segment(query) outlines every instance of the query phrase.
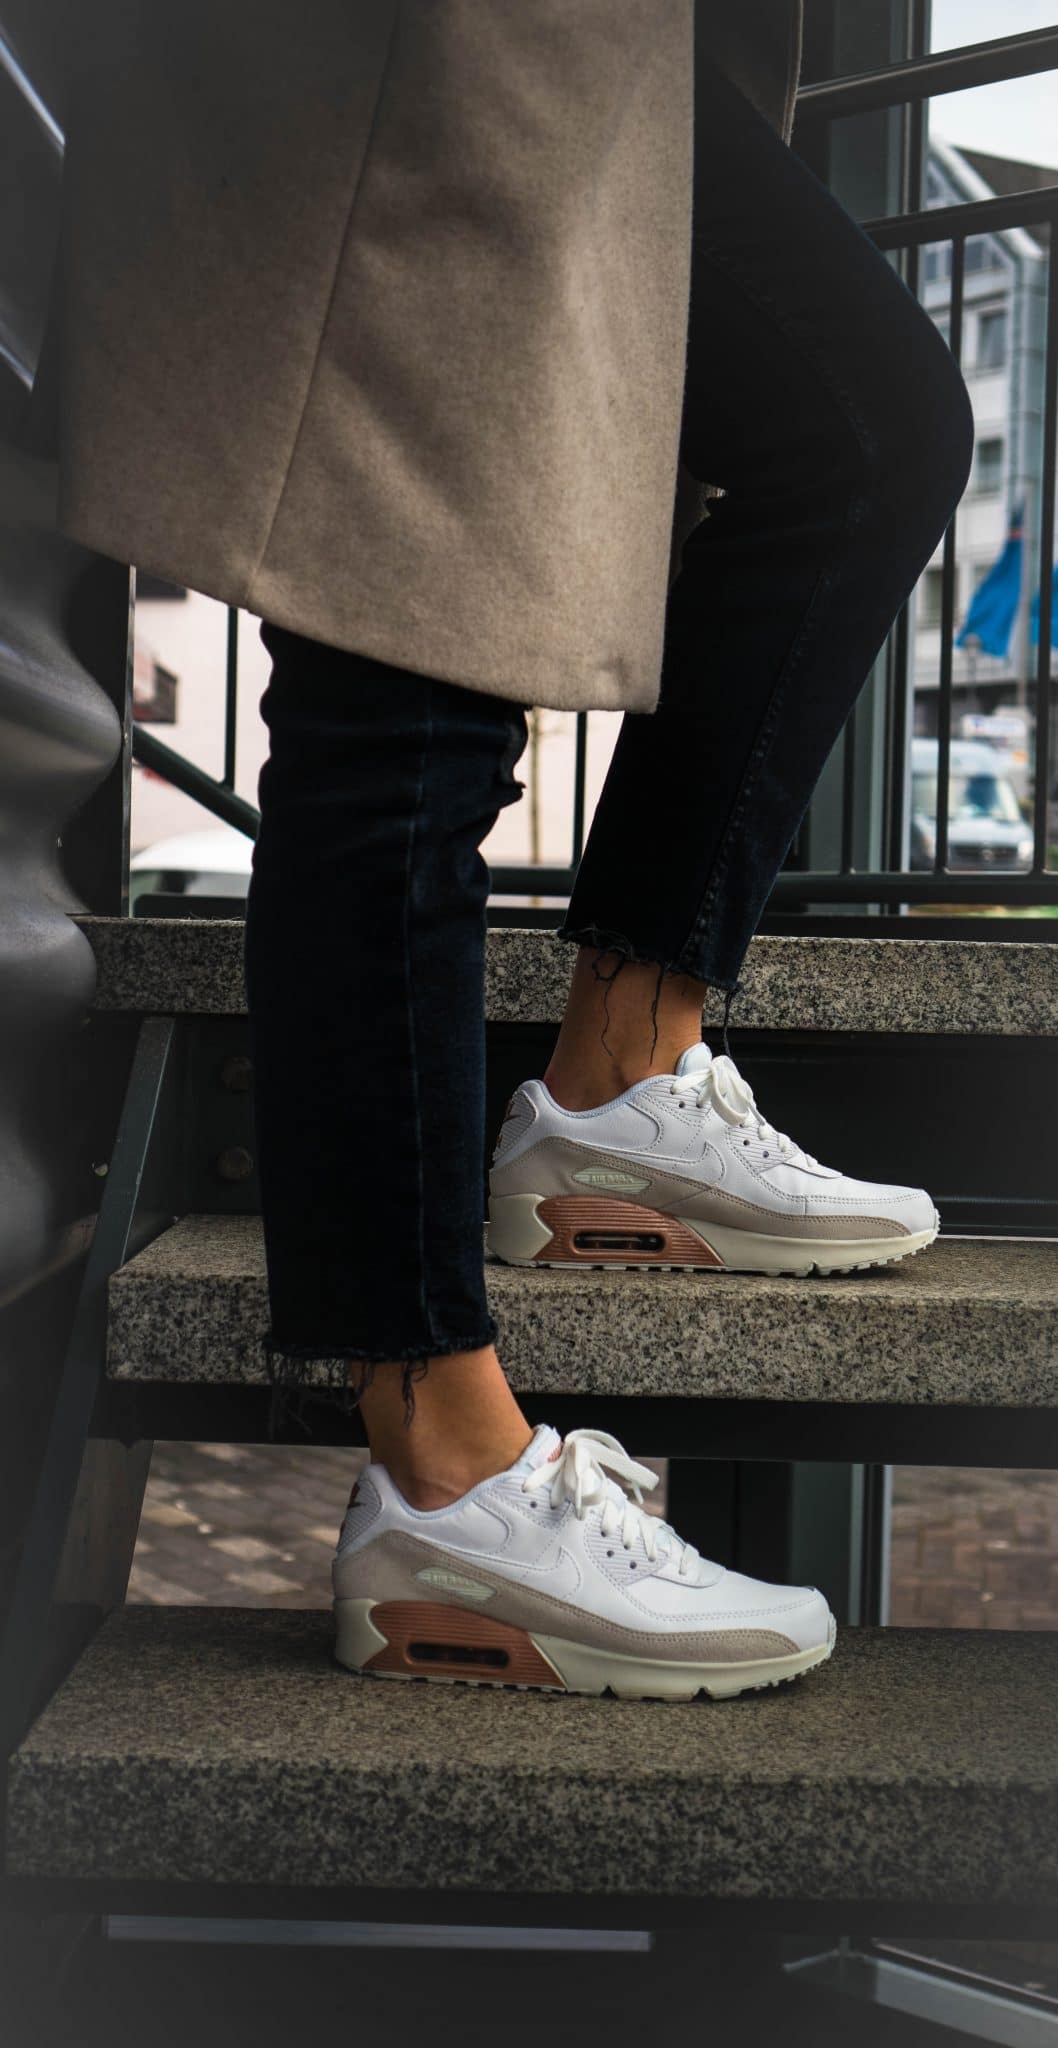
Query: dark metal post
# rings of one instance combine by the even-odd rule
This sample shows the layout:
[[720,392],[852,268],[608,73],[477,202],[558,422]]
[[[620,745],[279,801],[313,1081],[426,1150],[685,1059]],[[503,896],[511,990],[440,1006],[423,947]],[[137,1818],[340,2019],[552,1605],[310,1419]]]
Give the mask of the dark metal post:
[[82,1281],[30,1517],[27,1524],[0,1653],[0,1757],[18,1741],[33,1712],[44,1658],[49,1608],[106,1355],[107,1282],[126,1259],[151,1137],[175,1028],[173,1019],[152,1017],[143,1021],[99,1214]]

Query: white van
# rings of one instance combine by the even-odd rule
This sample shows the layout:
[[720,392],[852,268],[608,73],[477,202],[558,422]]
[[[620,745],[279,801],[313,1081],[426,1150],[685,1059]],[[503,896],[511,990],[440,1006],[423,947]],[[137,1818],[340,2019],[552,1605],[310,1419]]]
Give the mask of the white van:
[[[1001,751],[984,741],[952,740],[950,756],[948,844],[948,865],[951,870],[998,871],[1025,871],[1032,865],[1033,835],[1020,806]],[[916,737],[911,745],[911,869],[931,869],[935,857],[938,765],[938,740]]]

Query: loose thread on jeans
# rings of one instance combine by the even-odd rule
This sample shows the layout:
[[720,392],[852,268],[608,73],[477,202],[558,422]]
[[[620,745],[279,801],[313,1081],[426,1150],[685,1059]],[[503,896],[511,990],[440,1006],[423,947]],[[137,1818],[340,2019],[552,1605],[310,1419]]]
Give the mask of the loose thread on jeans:
[[[403,1361],[401,1373],[401,1387],[404,1410],[403,1422],[405,1427],[409,1427],[414,1418],[415,1408],[413,1381],[424,1379],[429,1365],[429,1358]],[[357,1372],[354,1400],[355,1406],[360,1404],[363,1393],[373,1385],[377,1361],[350,1361],[350,1369]]]
[[732,1057],[730,1047],[728,1031],[731,1008],[735,998],[743,992],[743,984],[736,982],[726,993],[724,1015],[722,1029],[722,1037],[724,1052],[728,1059]]
[[653,1060],[653,1055],[657,1045],[658,1035],[658,1024],[657,1015],[663,979],[666,969],[662,962],[659,966],[656,986],[651,1008],[653,1032],[651,1051],[651,1065]]
[[599,961],[606,952],[614,949],[609,947],[600,947],[592,961],[592,968],[595,978],[604,985],[604,1016],[605,1020],[600,1044],[614,1058],[613,1050],[607,1043],[606,1034],[610,1024],[609,1001],[610,989],[618,974],[627,963],[628,955],[619,954],[614,968],[609,972],[604,972],[599,965]]
[[[610,989],[619,972],[636,956],[630,953],[618,952],[617,963],[611,971],[605,973],[599,966],[599,960],[605,953],[618,950],[612,946],[601,946],[592,961],[592,967],[595,978],[604,985],[604,1013],[605,1021],[601,1039],[602,1046],[614,1058],[612,1048],[607,1044],[606,1035],[610,1023],[609,1000]],[[663,962],[658,965],[657,981],[651,1007],[652,1031],[651,1062],[658,1042],[658,1011],[664,975],[669,970]]]
[[[347,1416],[355,1405],[353,1393],[347,1382],[344,1365],[337,1361],[330,1364],[327,1377],[321,1382],[311,1382],[307,1376],[311,1359],[282,1354],[279,1347],[266,1343],[266,1357],[270,1388],[268,1423],[268,1441],[275,1441],[280,1430],[295,1425],[305,1437],[312,1437],[314,1432],[308,1409],[323,1406]],[[339,1370],[343,1373],[340,1381],[336,1375]]]
[[[373,1385],[378,1360],[321,1359],[320,1353],[299,1354],[266,1340],[265,1351],[270,1388],[267,1430],[269,1441],[274,1441],[279,1431],[293,1424],[308,1438],[314,1434],[309,1411],[312,1407],[332,1409],[348,1417],[361,1403],[362,1394]],[[421,1357],[401,1362],[401,1386],[405,1427],[411,1426],[415,1413],[414,1385],[425,1377],[430,1361]],[[311,1365],[325,1375],[320,1379],[308,1378]]]
[[409,1427],[414,1418],[415,1402],[413,1383],[424,1379],[430,1365],[428,1358],[405,1363],[402,1369],[402,1377],[401,1381],[404,1406],[404,1426]]

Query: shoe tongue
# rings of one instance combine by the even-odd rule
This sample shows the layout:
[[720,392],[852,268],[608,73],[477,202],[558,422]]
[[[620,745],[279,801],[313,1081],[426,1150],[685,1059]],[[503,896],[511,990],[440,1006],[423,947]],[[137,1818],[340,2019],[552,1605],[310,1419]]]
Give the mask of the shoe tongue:
[[708,1045],[703,1042],[696,1042],[681,1054],[673,1070],[677,1077],[682,1077],[690,1073],[707,1068],[712,1063],[713,1055]]
[[513,1473],[535,1469],[549,1459],[556,1457],[562,1446],[562,1437],[551,1426],[540,1424],[536,1429],[525,1450],[508,1470]]

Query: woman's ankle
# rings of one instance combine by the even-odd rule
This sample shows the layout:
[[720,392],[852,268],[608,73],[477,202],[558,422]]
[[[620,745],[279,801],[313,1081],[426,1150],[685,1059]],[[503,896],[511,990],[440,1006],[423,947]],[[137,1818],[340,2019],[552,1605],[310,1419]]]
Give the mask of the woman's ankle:
[[543,1081],[560,1107],[572,1111],[594,1108],[610,1102],[641,1080],[671,1072],[680,1054],[699,1036],[707,985],[686,975],[663,970],[657,963],[632,961],[620,955],[582,947],[575,962],[566,1013]]
[[413,1381],[414,1406],[408,1420],[403,1395],[403,1367],[398,1361],[376,1364],[360,1400],[373,1463],[383,1464],[409,1504],[423,1511],[450,1505],[483,1480],[509,1467],[527,1446],[533,1432],[507,1383],[493,1346],[470,1352],[446,1354],[426,1360],[426,1373]]

